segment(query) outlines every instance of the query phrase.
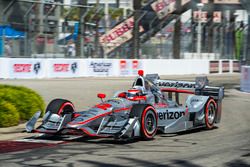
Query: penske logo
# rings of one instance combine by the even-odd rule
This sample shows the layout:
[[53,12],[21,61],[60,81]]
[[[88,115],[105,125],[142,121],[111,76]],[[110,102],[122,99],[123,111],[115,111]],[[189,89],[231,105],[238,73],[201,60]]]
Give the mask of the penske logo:
[[164,112],[159,112],[158,116],[160,120],[167,120],[178,119],[186,114],[184,113],[186,112],[182,111],[171,112],[167,110]]
[[195,88],[195,84],[194,83],[186,82],[170,81],[160,81],[156,84],[160,87],[164,87],[179,88],[189,88],[193,89]]

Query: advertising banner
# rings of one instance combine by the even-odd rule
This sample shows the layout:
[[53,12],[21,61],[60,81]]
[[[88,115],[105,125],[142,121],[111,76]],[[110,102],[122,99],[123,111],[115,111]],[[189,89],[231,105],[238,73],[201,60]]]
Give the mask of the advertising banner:
[[210,61],[210,66],[209,64],[210,69],[209,67],[209,73],[219,73],[219,61]]
[[56,77],[54,78],[61,77],[79,77],[80,75],[80,66],[81,64],[79,59],[48,59],[48,77]]
[[87,60],[86,75],[89,76],[114,76],[115,74],[115,70],[114,65],[115,67],[115,61],[110,59],[89,59]]
[[165,17],[169,14],[175,11],[176,10],[175,3],[176,5],[176,0],[157,0],[157,1],[151,4],[152,9],[155,11],[159,19],[163,19]]
[[[124,43],[129,40],[132,39],[132,35],[134,24],[134,17],[131,17],[119,24],[113,28],[106,34],[102,35],[100,38],[100,43],[105,50],[106,53],[108,53],[112,51],[123,44]],[[139,26],[139,31],[142,32],[144,31],[142,26]]]
[[233,68],[232,72],[240,72],[240,62],[238,61],[233,61]]
[[138,75],[138,70],[143,69],[142,62],[143,61],[137,60],[132,60],[132,75]]
[[228,60],[222,60],[222,70],[223,74],[225,72],[227,72],[225,73],[230,72],[230,61]]
[[201,12],[201,13],[198,11],[194,11],[193,14],[193,18],[195,22],[199,22],[199,19],[202,23],[206,23],[208,18],[208,16],[207,18],[208,12],[204,11]]
[[196,59],[188,60],[177,60],[143,59],[138,60],[134,59],[75,59],[64,59],[60,58],[56,59],[42,59],[38,58],[36,59],[32,58],[28,59],[20,58],[0,58],[0,78],[12,79],[15,78],[27,78],[31,79],[40,78],[63,78],[89,76],[107,76],[111,77],[116,76],[134,76],[138,75],[138,70],[143,70],[147,73],[158,73],[161,75],[188,74],[194,74],[225,73],[240,72],[240,65],[239,61],[235,60],[194,60]]
[[125,60],[120,60],[119,62],[120,74],[118,75],[123,76],[133,76],[138,75],[138,70],[142,69],[143,67],[142,61],[140,60],[131,60],[125,59],[127,60],[123,59]]
[[45,77],[45,61],[41,59],[20,59],[14,58],[16,59],[10,59],[8,60],[9,78],[41,78]]
[[131,65],[130,60],[120,60],[119,65],[120,71],[120,75],[123,76],[129,76],[130,74],[130,63]]

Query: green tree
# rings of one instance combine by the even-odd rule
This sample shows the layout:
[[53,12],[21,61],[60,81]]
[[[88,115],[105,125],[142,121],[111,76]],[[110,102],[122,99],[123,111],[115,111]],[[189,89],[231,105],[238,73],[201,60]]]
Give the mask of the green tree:
[[[89,10],[85,19],[86,22],[92,22],[98,20],[100,21],[104,16],[104,9],[99,10],[99,11],[97,15],[98,8],[95,6]],[[61,16],[63,18],[67,17],[67,20],[76,21],[80,21],[80,8],[69,9],[65,8],[64,9]],[[121,8],[109,8],[109,13],[112,19],[116,19],[122,16],[123,16],[123,9]]]

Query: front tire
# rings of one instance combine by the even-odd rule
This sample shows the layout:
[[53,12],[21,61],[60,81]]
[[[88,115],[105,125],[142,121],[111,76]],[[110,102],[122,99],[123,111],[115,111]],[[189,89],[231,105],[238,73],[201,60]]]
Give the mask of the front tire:
[[154,138],[155,135],[157,131],[157,123],[158,119],[157,118],[157,114],[155,110],[151,105],[141,104],[137,104],[136,106],[135,104],[131,110],[130,116],[131,118],[138,117],[138,119],[140,123],[140,132],[142,139],[147,140]]
[[205,111],[205,124],[207,129],[212,129],[214,126],[215,119],[217,112],[217,105],[214,99],[212,97],[211,100],[210,98],[206,104]]
[[49,104],[46,109],[46,114],[49,110],[52,114],[58,114],[59,116],[63,116],[65,114],[71,114],[75,111],[74,106],[70,101],[63,99],[56,99],[52,100]]

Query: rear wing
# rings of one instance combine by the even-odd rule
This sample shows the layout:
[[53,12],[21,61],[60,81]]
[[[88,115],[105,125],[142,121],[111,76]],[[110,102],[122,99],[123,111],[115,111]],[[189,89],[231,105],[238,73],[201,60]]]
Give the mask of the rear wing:
[[216,100],[222,100],[224,96],[224,88],[222,87],[216,87],[208,86],[209,81],[208,80],[206,76],[198,77],[196,77],[195,82],[185,81],[165,80],[161,80],[158,74],[147,74],[145,77],[145,78],[156,86],[163,92],[167,92],[186,93],[191,94],[208,96],[212,97]]

